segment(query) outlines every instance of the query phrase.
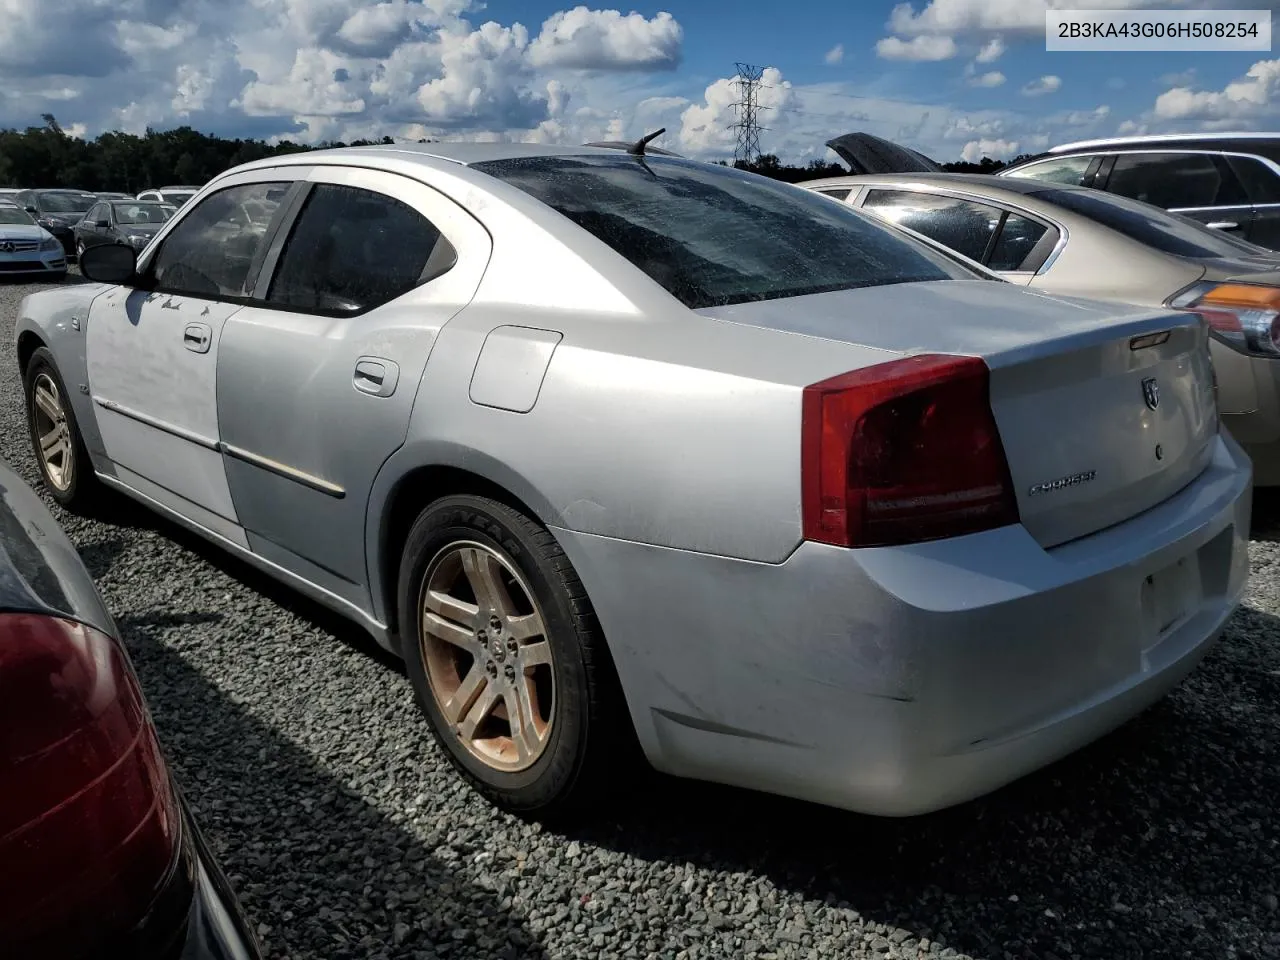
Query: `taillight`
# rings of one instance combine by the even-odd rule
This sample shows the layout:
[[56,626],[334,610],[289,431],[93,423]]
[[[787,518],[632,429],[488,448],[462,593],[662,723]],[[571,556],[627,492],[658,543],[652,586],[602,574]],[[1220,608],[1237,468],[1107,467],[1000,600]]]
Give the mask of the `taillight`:
[[180,842],[180,811],[135,676],[122,650],[113,639],[79,623],[39,614],[0,614],[0,943],[6,956],[71,958],[102,948],[138,927],[158,900],[175,868]]
[[982,359],[947,355],[917,355],[844,374],[804,388],[802,405],[802,513],[804,538],[840,546],[867,547],[926,541],[981,531],[1018,522],[1018,509],[1006,458],[989,401],[989,370]]
[[1197,313],[1210,328],[1216,338],[1244,353],[1271,358],[1280,357],[1280,288],[1256,284],[1199,282],[1178,293],[1167,302],[1170,307]]

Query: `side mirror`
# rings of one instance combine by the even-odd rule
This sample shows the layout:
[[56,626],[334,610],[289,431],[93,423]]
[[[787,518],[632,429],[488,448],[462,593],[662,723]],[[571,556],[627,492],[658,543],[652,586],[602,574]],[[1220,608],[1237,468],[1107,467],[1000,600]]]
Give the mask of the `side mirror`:
[[92,226],[99,228],[109,228],[111,224],[109,220],[103,219],[97,219],[92,222]]
[[129,284],[136,279],[137,253],[131,246],[104,244],[90,247],[85,250],[79,264],[81,274],[93,281],[111,284]]
[[24,207],[26,212],[34,214],[38,214],[39,212],[36,206],[29,204]]

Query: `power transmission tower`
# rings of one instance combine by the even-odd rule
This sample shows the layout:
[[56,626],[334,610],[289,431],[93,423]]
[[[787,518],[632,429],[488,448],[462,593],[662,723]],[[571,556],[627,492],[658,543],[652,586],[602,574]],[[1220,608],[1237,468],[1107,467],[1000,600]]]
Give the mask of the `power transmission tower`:
[[759,112],[769,108],[759,105],[758,92],[764,86],[762,82],[763,68],[739,62],[736,66],[737,76],[734,83],[739,89],[740,99],[733,104],[739,118],[731,127],[736,132],[735,162],[754,163],[761,154],[760,133],[764,129],[759,122]]

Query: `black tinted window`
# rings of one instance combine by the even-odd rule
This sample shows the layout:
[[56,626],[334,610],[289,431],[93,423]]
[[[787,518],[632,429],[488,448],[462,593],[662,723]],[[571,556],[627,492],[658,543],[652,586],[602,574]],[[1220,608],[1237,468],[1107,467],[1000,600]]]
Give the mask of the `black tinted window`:
[[988,245],[999,222],[1001,212],[994,207],[947,196],[907,190],[871,190],[868,194],[863,206],[884,218],[922,234],[975,261],[983,262]]
[[353,187],[324,184],[314,187],[285,246],[267,300],[306,312],[349,314],[368,309],[389,301],[449,269],[457,259],[451,245],[427,219],[407,205],[389,196]]
[[1007,175],[1011,177],[1040,180],[1048,182],[1072,185],[1082,185],[1089,166],[1095,158],[1091,155],[1072,156],[1035,163],[1024,167],[1009,171]]
[[70,193],[49,192],[39,194],[38,205],[42,212],[57,214],[84,214],[97,201],[95,196]]
[[210,297],[247,295],[246,283],[251,265],[265,238],[271,220],[290,187],[289,183],[259,183],[227,188],[208,196],[190,211],[165,239],[153,263],[152,273],[156,290],[187,293]]
[[1224,157],[1230,167],[1242,182],[1251,203],[1280,203],[1280,177],[1266,164],[1258,158],[1241,156]]
[[693,308],[795,296],[864,286],[973,276],[951,261],[885,228],[848,207],[804,190],[727,168],[670,157],[589,156],[543,157],[483,162],[473,167],[526,191],[611,247],[686,305]]
[[1211,156],[1202,154],[1147,153],[1118,155],[1105,187],[1107,191],[1166,208],[1213,206],[1219,202],[1219,194],[1224,182],[1221,173]]
[[[1033,269],[1027,261],[1050,229],[1047,225],[1010,212],[1006,218],[993,248],[987,265],[994,271],[1015,271]],[[1043,257],[1036,257],[1043,263]]]
[[1040,199],[1079,214],[1137,241],[1169,254],[1191,257],[1225,258],[1269,254],[1269,251],[1210,229],[1190,219],[1126,198],[1089,190],[1049,190],[1033,194]]

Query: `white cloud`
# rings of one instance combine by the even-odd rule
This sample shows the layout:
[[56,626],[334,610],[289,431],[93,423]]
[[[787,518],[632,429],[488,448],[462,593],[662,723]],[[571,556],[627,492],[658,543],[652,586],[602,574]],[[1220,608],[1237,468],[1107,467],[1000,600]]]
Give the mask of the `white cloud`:
[[844,54],[844,48],[842,43],[838,43],[828,51],[824,57],[824,62],[829,65],[839,64],[843,60]]
[[1005,43],[1002,37],[997,35],[984,44],[979,51],[975,58],[976,62],[983,63],[995,62],[1006,50]]
[[1196,91],[1187,86],[1177,86],[1158,95],[1154,107],[1154,116],[1161,120],[1199,120],[1207,122],[1236,119],[1252,120],[1270,116],[1276,112],[1276,94],[1280,87],[1280,60],[1264,60],[1253,63],[1244,77],[1227,84],[1222,91]]
[[661,12],[650,19],[634,12],[624,16],[617,10],[592,10],[582,5],[571,10],[554,13],[543,23],[541,31],[529,49],[530,62],[536,67],[558,67],[599,70],[673,68],[679,64],[683,34],[682,27],[669,13]]
[[1022,94],[1030,97],[1047,95],[1055,92],[1061,88],[1062,84],[1061,78],[1054,75],[1044,75],[1036,80],[1029,82],[1020,89]]
[[938,61],[953,58],[957,52],[956,44],[950,36],[922,34],[905,41],[895,36],[886,37],[877,42],[876,51],[879,56],[886,59],[920,61]]
[[993,159],[1005,159],[1016,154],[1019,144],[1017,140],[989,139],[985,138],[971,141],[965,144],[961,151],[961,159],[968,162],[977,162],[986,157]]
[[1006,82],[1006,78],[1004,74],[998,71],[989,71],[982,74],[971,76],[967,81],[971,86],[983,88],[993,88],[1002,85]]

